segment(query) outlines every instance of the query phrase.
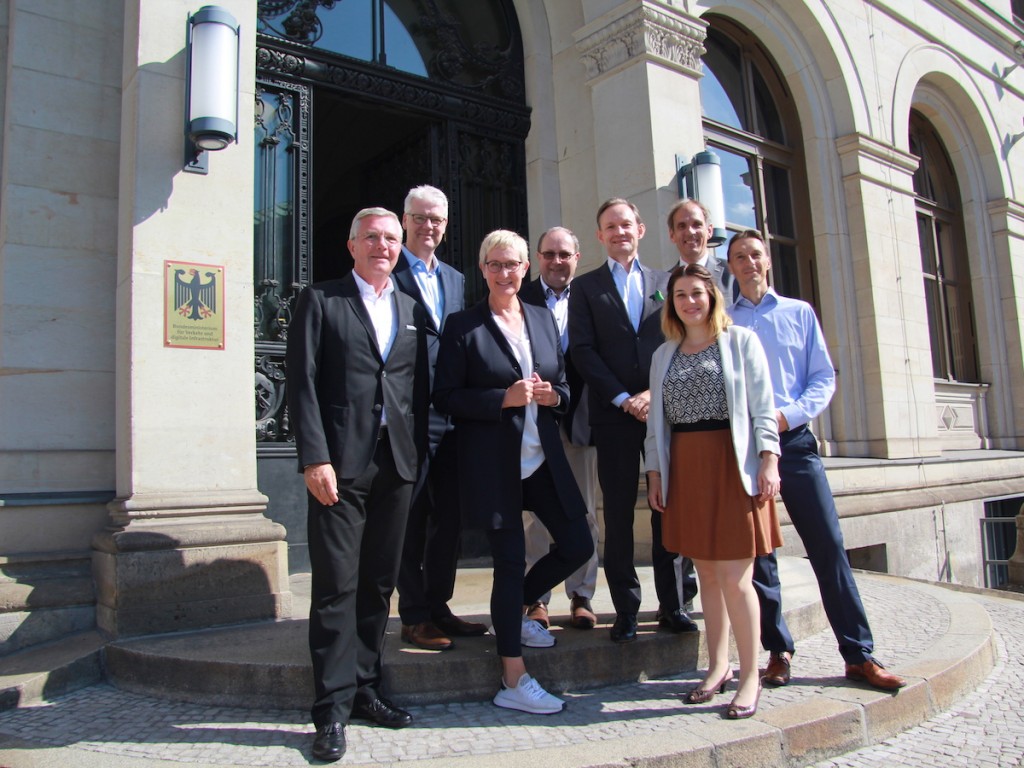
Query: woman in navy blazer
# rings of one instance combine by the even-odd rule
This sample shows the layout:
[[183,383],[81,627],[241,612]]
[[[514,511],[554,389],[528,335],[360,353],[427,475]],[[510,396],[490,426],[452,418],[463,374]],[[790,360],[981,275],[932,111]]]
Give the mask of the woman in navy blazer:
[[[499,229],[485,237],[480,250],[480,267],[488,286],[490,296],[473,307],[448,318],[442,336],[435,375],[433,401],[437,409],[453,416],[458,452],[461,502],[465,525],[487,529],[494,566],[490,611],[502,666],[502,685],[493,702],[499,706],[545,715],[562,710],[563,702],[545,691],[526,671],[520,647],[551,647],[555,638],[536,622],[525,619],[526,608],[588,560],[594,549],[585,518],[586,508],[563,451],[556,416],[566,412],[569,401],[563,358],[553,315],[547,309],[522,303],[517,295],[528,266],[528,245],[517,233]],[[525,573],[525,544],[521,510],[533,510],[555,540],[550,552]]]
[[759,605],[752,583],[753,556],[770,552],[782,542],[773,500],[779,489],[778,457],[780,449],[768,363],[757,336],[747,329],[730,325],[722,296],[705,266],[690,264],[676,268],[670,275],[662,325],[667,340],[653,355],[650,377],[651,399],[647,425],[646,462],[649,506],[662,513],[665,547],[693,559],[700,583],[709,659],[708,675],[685,696],[688,703],[706,703],[731,680],[728,636],[731,623],[740,659],[740,686],[726,713],[730,719],[750,718],[756,711],[760,693],[757,659]]

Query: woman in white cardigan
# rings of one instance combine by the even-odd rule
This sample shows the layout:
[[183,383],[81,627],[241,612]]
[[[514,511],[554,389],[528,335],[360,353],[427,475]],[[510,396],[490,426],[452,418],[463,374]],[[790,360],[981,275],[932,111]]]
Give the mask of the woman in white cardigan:
[[737,692],[725,714],[733,720],[754,715],[760,695],[758,659],[759,605],[751,581],[754,556],[766,554],[782,543],[774,502],[780,484],[778,468],[779,440],[768,364],[761,343],[751,331],[731,325],[722,298],[708,269],[694,264],[677,267],[671,275],[661,324],[667,341],[654,354],[650,375],[651,398],[647,424],[646,455],[648,498],[651,508],[662,513],[663,546],[693,559],[699,577],[710,667],[702,683],[687,692],[687,703],[709,702],[733,677],[728,658],[730,623],[739,653],[740,676]]

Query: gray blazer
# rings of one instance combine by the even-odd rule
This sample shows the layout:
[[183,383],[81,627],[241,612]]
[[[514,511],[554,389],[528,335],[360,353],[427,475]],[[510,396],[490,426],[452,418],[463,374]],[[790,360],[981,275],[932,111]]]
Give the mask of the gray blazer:
[[[752,497],[758,494],[757,476],[760,466],[760,452],[767,451],[780,455],[780,446],[770,374],[767,360],[760,342],[754,333],[748,329],[732,325],[722,332],[718,340],[722,364],[731,435],[744,488]],[[663,384],[671,360],[679,342],[669,341],[660,346],[654,353],[650,374],[651,397],[645,446],[647,471],[661,472],[662,498],[668,498],[668,475],[671,426],[665,418]]]
[[[729,270],[725,261],[719,259],[713,254],[709,254],[707,264],[707,268],[711,274],[714,281],[722,294],[725,301],[725,308],[728,310],[735,302],[737,292],[735,280]],[[682,266],[685,262],[679,261],[676,266]]]

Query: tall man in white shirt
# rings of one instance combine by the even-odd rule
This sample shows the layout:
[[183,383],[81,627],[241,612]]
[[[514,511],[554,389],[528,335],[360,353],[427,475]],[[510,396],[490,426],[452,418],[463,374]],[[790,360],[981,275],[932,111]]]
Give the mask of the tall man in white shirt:
[[[590,604],[596,589],[598,562],[597,548],[599,532],[596,515],[597,458],[595,448],[591,446],[585,385],[573,362],[568,346],[568,308],[571,286],[580,257],[578,239],[568,228],[553,227],[542,234],[538,241],[537,252],[540,275],[537,279],[523,286],[518,296],[525,302],[551,309],[560,336],[570,394],[569,410],[561,421],[561,438],[570,467],[587,507],[587,521],[594,544],[594,553],[589,561],[565,580],[565,591],[570,600],[571,617],[570,625],[578,629],[592,629],[597,621]],[[547,531],[531,512],[524,512],[527,569],[531,567],[550,549],[551,539]],[[550,591],[529,609],[528,617],[547,627],[549,623],[547,606],[552,596]]]
[[[822,603],[844,660],[846,677],[887,691],[905,686],[905,680],[889,672],[873,657],[873,637],[846,553],[835,502],[808,422],[826,409],[835,390],[835,374],[817,318],[809,303],[779,295],[768,285],[767,276],[771,266],[770,254],[760,232],[748,229],[734,236],[728,246],[728,266],[739,284],[740,296],[730,311],[734,323],[753,330],[762,342],[769,362],[781,442],[781,495],[792,523],[802,541],[818,582]],[[762,679],[766,684],[780,686],[789,683],[794,643],[783,616],[775,553],[755,559],[753,580],[761,606],[761,641],[771,657]]]
[[299,295],[286,351],[288,404],[300,467],[308,493],[308,539],[312,574],[309,637],[315,696],[311,712],[316,731],[311,754],[321,761],[337,761],[346,752],[344,728],[351,717],[394,729],[411,725],[412,716],[381,697],[383,643],[391,595],[396,581],[412,487],[426,448],[427,365],[423,310],[411,298],[395,290],[390,275],[401,253],[401,229],[396,215],[380,207],[361,210],[353,221],[347,246],[355,262],[350,275],[309,286]]

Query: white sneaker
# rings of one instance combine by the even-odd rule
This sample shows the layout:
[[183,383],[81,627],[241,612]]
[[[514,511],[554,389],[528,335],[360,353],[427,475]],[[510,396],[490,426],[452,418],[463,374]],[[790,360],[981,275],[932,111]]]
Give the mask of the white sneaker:
[[493,703],[497,706],[521,711],[534,714],[553,714],[561,711],[564,705],[563,701],[545,691],[536,680],[528,674],[522,674],[515,688],[508,688],[502,680],[501,688],[494,698]]
[[528,619],[524,616],[522,621],[521,630],[521,645],[532,648],[548,648],[554,646],[556,642],[556,638],[537,621]]

